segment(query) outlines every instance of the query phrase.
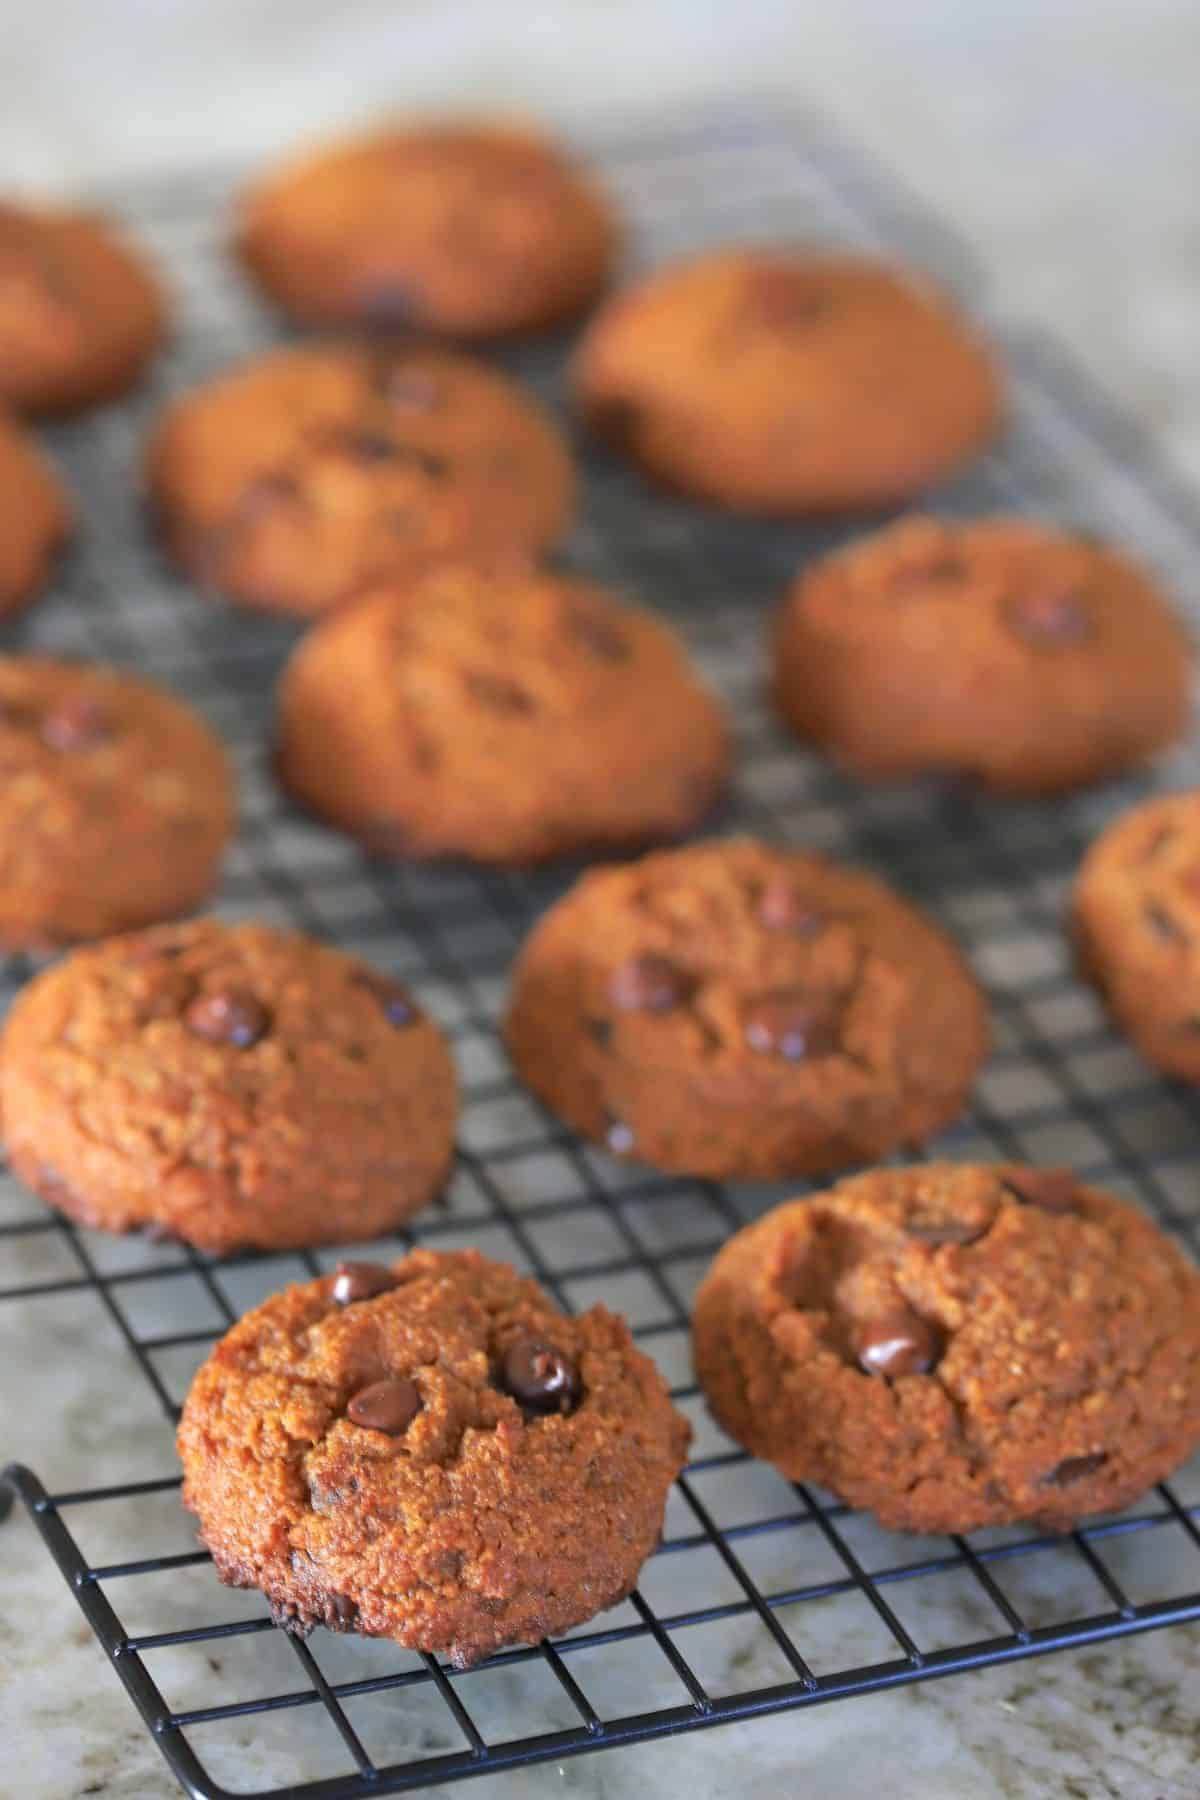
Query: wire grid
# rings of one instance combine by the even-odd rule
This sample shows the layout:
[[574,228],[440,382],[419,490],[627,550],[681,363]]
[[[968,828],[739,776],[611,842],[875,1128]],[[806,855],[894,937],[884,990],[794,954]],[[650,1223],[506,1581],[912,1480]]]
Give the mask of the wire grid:
[[[1126,1513],[1057,1538],[1017,1529],[951,1539],[894,1538],[816,1489],[790,1485],[728,1444],[705,1414],[688,1365],[687,1316],[693,1287],[722,1241],[784,1192],[658,1177],[580,1144],[516,1086],[495,1035],[507,968],[523,933],[574,874],[385,869],[287,809],[266,771],[271,686],[293,629],[215,607],[172,576],[145,537],[130,477],[147,424],[164,398],[276,335],[221,258],[222,213],[234,178],[214,174],[123,191],[112,198],[176,284],[184,321],[172,353],[140,400],[52,437],[86,514],[80,545],[57,591],[19,630],[28,646],[133,664],[183,691],[225,734],[240,761],[243,819],[217,910],[272,919],[330,938],[407,980],[454,1039],[466,1096],[458,1169],[445,1204],[376,1248],[473,1243],[530,1271],[569,1309],[600,1299],[625,1312],[696,1426],[695,1458],[671,1497],[663,1543],[628,1603],[553,1644],[510,1650],[465,1675],[390,1644],[318,1633],[307,1645],[274,1630],[260,1596],[221,1590],[198,1549],[146,1554],[165,1529],[192,1546],[175,1475],[50,1495],[27,1469],[7,1472],[177,1778],[196,1797],[242,1791],[234,1727],[259,1745],[282,1720],[296,1755],[286,1792],[331,1799],[407,1788],[792,1708],[1200,1617],[1200,1468],[1186,1470]],[[759,650],[764,613],[796,566],[843,535],[833,530],[740,523],[649,494],[631,472],[600,458],[588,466],[587,508],[568,560],[671,614],[738,718],[740,774],[725,826],[867,862],[940,917],[965,945],[990,993],[997,1043],[967,1119],[933,1147],[949,1158],[1057,1161],[1136,1199],[1200,1248],[1197,1100],[1151,1073],[1114,1035],[1072,972],[1060,922],[1064,895],[1084,844],[1147,780],[1047,806],[1003,804],[923,785],[862,790],[785,739],[761,708]],[[988,313],[963,249],[819,119],[745,103],[589,144],[634,223],[643,261],[729,238],[814,237],[888,249],[942,276]],[[1011,366],[1015,419],[1005,444],[938,500],[952,514],[1020,507],[1128,541],[1198,614],[1194,509],[1129,426],[1040,339],[990,320]],[[3,1182],[4,1302],[94,1291],[171,1421],[195,1367],[233,1318],[280,1285],[331,1268],[339,1252],[213,1260],[184,1247],[92,1235]],[[505,360],[557,405],[564,345],[526,349]],[[128,1550],[119,1560],[91,1563],[83,1546],[94,1513]],[[1192,749],[1158,772],[1173,785],[1200,776]],[[6,999],[31,971],[19,957],[2,970]]]

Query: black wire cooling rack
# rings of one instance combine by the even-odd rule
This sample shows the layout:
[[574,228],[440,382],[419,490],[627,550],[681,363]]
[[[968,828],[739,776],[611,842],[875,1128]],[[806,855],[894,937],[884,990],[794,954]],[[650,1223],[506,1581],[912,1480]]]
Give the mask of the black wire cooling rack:
[[[181,689],[224,731],[242,762],[243,818],[219,910],[257,914],[329,937],[409,980],[454,1038],[467,1096],[458,1170],[446,1204],[381,1246],[471,1243],[529,1269],[568,1308],[602,1298],[627,1314],[697,1427],[695,1458],[671,1498],[663,1544],[628,1603],[559,1641],[507,1652],[465,1675],[390,1644],[318,1633],[307,1645],[274,1630],[260,1596],[220,1588],[179,1504],[169,1425],[161,1425],[161,1476],[51,1493],[24,1467],[6,1473],[179,1783],[197,1798],[244,1791],[246,1749],[287,1741],[285,1792],[329,1800],[407,1789],[841,1698],[1200,1618],[1200,1469],[1186,1470],[1126,1513],[1054,1539],[1019,1529],[948,1540],[892,1537],[816,1490],[792,1486],[735,1450],[705,1416],[688,1366],[686,1317],[694,1285],[723,1238],[780,1194],[657,1177],[580,1145],[516,1086],[495,1036],[506,970],[523,932],[572,872],[522,877],[468,869],[385,870],[287,810],[266,771],[270,686],[293,633],[195,597],[161,565],[142,528],[131,478],[146,425],[165,394],[270,341],[273,329],[223,260],[220,235],[233,176],[208,175],[123,190],[113,202],[161,260],[181,303],[179,338],[149,394],[51,437],[86,514],[79,548],[56,592],[19,630],[28,645],[135,665]],[[742,761],[727,825],[867,862],[941,917],[966,945],[990,993],[998,1042],[968,1118],[935,1148],[951,1158],[1057,1161],[1140,1201],[1198,1247],[1200,1116],[1193,1096],[1154,1077],[1114,1035],[1072,972],[1060,924],[1064,894],[1086,840],[1146,782],[1051,805],[1008,805],[919,786],[861,790],[784,739],[761,709],[759,656],[764,613],[796,565],[834,540],[830,531],[744,524],[651,496],[628,470],[597,462],[570,560],[672,615],[737,713]],[[952,282],[985,317],[989,309],[961,247],[821,120],[737,106],[589,144],[633,221],[643,261],[720,239],[810,236],[888,249]],[[1128,425],[1042,340],[991,319],[1012,373],[1013,423],[1005,444],[938,500],[951,513],[1018,507],[1128,541],[1193,604],[1200,547],[1198,512]],[[0,1303],[97,1297],[170,1421],[213,1338],[267,1291],[330,1267],[338,1254],[212,1260],[178,1247],[97,1237],[41,1208],[6,1178],[0,1185]],[[564,345],[515,353],[512,365],[557,405]],[[1196,757],[1184,752],[1158,776],[1174,784],[1198,778]],[[3,970],[8,994],[30,973],[19,959]],[[93,1563],[89,1540],[123,1552]]]

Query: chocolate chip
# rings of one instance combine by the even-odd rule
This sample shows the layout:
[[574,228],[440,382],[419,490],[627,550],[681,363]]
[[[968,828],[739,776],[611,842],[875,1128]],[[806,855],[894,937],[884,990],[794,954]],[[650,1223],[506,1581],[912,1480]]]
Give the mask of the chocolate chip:
[[1065,1486],[1095,1472],[1108,1461],[1108,1452],[1092,1452],[1064,1459],[1040,1479],[1042,1485]]
[[397,407],[407,411],[427,412],[436,409],[443,396],[442,385],[432,372],[420,367],[402,364],[391,369],[387,377],[385,389],[386,397]]
[[189,1029],[197,1035],[217,1043],[225,1043],[242,1049],[254,1046],[265,1034],[270,1022],[268,1012],[249,990],[239,987],[202,992],[192,1001],[184,1013],[184,1020]]
[[785,989],[759,996],[745,1003],[740,1014],[746,1043],[756,1052],[780,1056],[789,1061],[799,1061],[832,1053],[838,1046],[837,1024],[828,1006],[799,989]]
[[534,699],[520,684],[510,678],[483,671],[474,671],[464,675],[464,683],[473,698],[493,711],[513,715],[527,715],[537,710]]
[[1005,1174],[1003,1184],[1019,1201],[1049,1212],[1062,1214],[1074,1212],[1078,1183],[1073,1171],[1066,1168],[1051,1168],[1046,1170],[1031,1169]]
[[388,1022],[398,1029],[412,1025],[419,1018],[419,1011],[411,997],[403,986],[387,977],[370,972],[365,972],[355,978],[355,985],[365,989],[378,1004]]
[[1074,589],[1046,588],[1015,596],[1006,603],[1005,612],[1010,626],[1020,635],[1029,641],[1040,645],[1069,645],[1081,642],[1090,634],[1090,620],[1083,595]]
[[602,1048],[606,1048],[611,1041],[612,1033],[612,1021],[606,1018],[590,1018],[585,1021],[585,1028],[592,1041]]
[[351,428],[338,433],[336,441],[338,449],[356,461],[367,463],[375,463],[395,460],[400,452],[395,440],[386,434],[365,428]]
[[44,743],[58,752],[78,752],[97,748],[110,740],[113,734],[112,721],[99,701],[87,694],[75,693],[62,698],[42,720],[41,733]]
[[894,1310],[861,1324],[854,1333],[853,1346],[856,1357],[865,1371],[889,1380],[908,1375],[927,1373],[936,1363],[940,1351],[939,1335],[933,1326],[910,1308],[899,1306]]
[[966,1245],[976,1242],[986,1234],[988,1228],[986,1224],[969,1225],[952,1221],[932,1222],[910,1221],[905,1228],[909,1237],[934,1247],[945,1245]]
[[333,1594],[327,1600],[325,1621],[327,1628],[335,1630],[348,1630],[352,1628],[358,1616],[358,1608],[355,1602],[345,1595]]
[[785,331],[810,324],[826,316],[833,309],[829,289],[804,270],[778,268],[760,270],[753,276],[745,294],[741,314],[750,322]]
[[401,1284],[392,1269],[385,1265],[366,1261],[339,1261],[331,1283],[331,1297],[338,1305],[346,1306],[394,1289]]
[[501,1363],[500,1384],[524,1409],[538,1413],[568,1413],[579,1402],[582,1390],[578,1369],[571,1359],[544,1341],[529,1339],[517,1341],[505,1352]]
[[570,636],[583,645],[594,655],[607,662],[620,663],[628,660],[630,648],[626,635],[610,620],[596,610],[573,607],[565,615],[565,625]]
[[888,592],[895,597],[907,598],[930,587],[962,580],[967,575],[967,566],[961,557],[950,551],[934,553],[926,559],[906,562],[894,570],[888,580]]
[[351,1398],[347,1406],[347,1417],[354,1424],[395,1436],[403,1434],[421,1410],[424,1403],[415,1384],[406,1377],[379,1380],[362,1389]]
[[630,958],[616,967],[609,978],[608,991],[611,1002],[619,1011],[662,1013],[672,1010],[686,998],[689,983],[685,974],[665,956],[651,952]]
[[1147,903],[1143,909],[1143,917],[1152,934],[1161,941],[1179,943],[1188,941],[1188,937],[1170,913],[1158,903]]
[[424,310],[422,300],[412,285],[397,278],[381,278],[363,289],[358,300],[358,314],[363,324],[370,329],[382,331],[395,331],[413,327],[421,322]]
[[775,876],[768,880],[762,892],[759,907],[759,918],[768,928],[791,931],[802,937],[814,936],[825,923],[822,915],[793,883],[783,876]]

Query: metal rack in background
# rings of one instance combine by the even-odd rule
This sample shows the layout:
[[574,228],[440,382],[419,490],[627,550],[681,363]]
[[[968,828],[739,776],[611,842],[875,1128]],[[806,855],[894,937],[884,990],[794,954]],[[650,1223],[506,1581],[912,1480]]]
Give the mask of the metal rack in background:
[[[182,1593],[157,1631],[123,1621],[120,1598],[158,1580],[177,1589],[204,1552],[146,1555],[138,1523],[148,1505],[177,1506],[178,1475],[50,1494],[24,1467],[6,1473],[175,1776],[197,1798],[225,1795],[197,1740],[324,1720],[331,1770],[285,1791],[325,1800],[409,1789],[824,1702],[1200,1618],[1200,1479],[1186,1471],[1128,1512],[1056,1538],[1022,1530],[940,1540],[892,1538],[819,1491],[790,1486],[731,1447],[706,1419],[687,1362],[687,1305],[696,1280],[724,1238],[777,1195],[657,1176],[617,1164],[576,1141],[517,1088],[495,1037],[505,972],[523,932],[573,871],[514,875],[467,869],[387,870],[293,815],[265,771],[272,681],[294,633],[282,623],[235,614],[193,594],[160,563],[142,527],[132,475],[144,430],[165,395],[270,342],[275,331],[222,257],[223,208],[235,178],[215,174],[122,190],[112,201],[161,260],[182,302],[179,338],[146,395],[51,438],[86,513],[80,545],[58,589],[18,631],[29,646],[132,664],[185,692],[222,730],[242,760],[243,818],[219,910],[264,914],[342,943],[410,981],[457,1043],[466,1101],[458,1172],[448,1200],[393,1243],[476,1243],[527,1268],[568,1308],[602,1296],[627,1313],[699,1428],[695,1458],[674,1493],[663,1543],[630,1602],[555,1643],[507,1651],[466,1675],[391,1645],[317,1635],[307,1643],[276,1635],[261,1598],[212,1589],[195,1616]],[[1146,781],[1044,807],[994,803],[927,787],[860,789],[783,738],[761,708],[759,653],[765,611],[798,564],[839,539],[839,530],[740,523],[651,495],[632,472],[597,457],[569,560],[671,615],[735,711],[741,736],[738,793],[721,824],[863,860],[940,917],[965,942],[991,994],[998,1043],[968,1118],[935,1147],[948,1157],[1060,1161],[1139,1200],[1198,1249],[1200,1110],[1122,1047],[1074,976],[1061,929],[1061,901],[1084,844]],[[642,261],[728,238],[816,237],[886,249],[956,285],[986,315],[986,301],[961,246],[822,120],[745,102],[590,144],[630,217]],[[938,500],[945,511],[1030,510],[1130,542],[1196,611],[1197,507],[1120,416],[1042,339],[991,321],[1011,369],[1014,417],[1006,442]],[[9,1260],[42,1237],[64,1246],[71,1272],[12,1282],[0,1263],[0,1301],[96,1294],[169,1419],[174,1419],[193,1364],[245,1305],[255,1258],[208,1259],[185,1247],[140,1245],[124,1264],[105,1243],[28,1199],[0,1229]],[[222,1657],[269,1634],[291,1675],[261,1694],[228,1682],[206,1705],[172,1706],[154,1669],[162,1652],[224,1678]],[[564,344],[507,353],[504,360],[558,405]],[[204,1326],[158,1328],[147,1300],[184,1282],[209,1308]],[[97,1565],[79,1541],[92,1514],[129,1522],[128,1555]],[[264,1290],[329,1268],[334,1251],[267,1260]],[[1200,779],[1194,750],[1158,774],[1172,783]],[[9,996],[31,970],[16,958],[2,971]],[[1051,1588],[1066,1597],[1049,1617],[1038,1596]],[[636,1680],[611,1683],[611,1656]],[[953,1592],[943,1615],[925,1595]]]

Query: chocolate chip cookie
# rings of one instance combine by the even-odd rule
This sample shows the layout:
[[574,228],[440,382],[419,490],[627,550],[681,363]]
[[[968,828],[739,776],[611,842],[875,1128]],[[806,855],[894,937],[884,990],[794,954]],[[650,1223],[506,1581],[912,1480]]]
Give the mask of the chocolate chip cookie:
[[505,1034],[519,1076],[544,1103],[587,1137],[665,1170],[712,1177],[774,1178],[834,1169],[923,1142],[959,1114],[988,1044],[984,1001],[954,945],[934,924],[871,876],[808,854],[732,839],[653,854],[634,864],[589,872],[537,925],[517,958]]
[[576,1319],[564,1316],[535,1284],[473,1252],[420,1251],[391,1266],[346,1263],[334,1275],[283,1290],[234,1325],[200,1369],[185,1403],[178,1435],[186,1504],[199,1516],[202,1537],[224,1582],[264,1590],[278,1622],[303,1635],[316,1625],[386,1637],[468,1667],[495,1649],[565,1631],[626,1597],[659,1537],[668,1488],[683,1464],[690,1433],[652,1362],[635,1348],[625,1322],[598,1305]]
[[45,949],[177,916],[200,904],[214,886],[233,821],[233,778],[223,746],[199,716],[160,687],[114,669],[27,656],[0,657],[0,944],[11,949]]
[[242,198],[237,246],[244,263],[269,296],[293,317],[308,324],[442,333],[468,340],[552,326],[583,309],[606,283],[615,252],[617,233],[612,210],[595,185],[560,149],[530,131],[497,125],[442,122],[385,130],[322,148],[270,175]]
[[729,757],[728,734],[720,707],[690,669],[682,644],[649,614],[620,604],[592,583],[505,560],[437,568],[407,582],[392,584],[338,612],[305,637],[284,673],[280,694],[278,766],[283,781],[301,801],[381,855],[463,855],[487,862],[521,863],[601,846],[637,845],[680,834],[702,817],[725,783]]
[[87,1226],[116,1232],[144,1227],[218,1253],[243,1248],[274,1249],[367,1238],[392,1230],[436,1195],[450,1164],[457,1107],[454,1066],[442,1036],[401,986],[357,960],[312,940],[254,924],[226,925],[209,919],[108,940],[75,953],[35,979],[15,1001],[0,1046],[0,1099],[11,1168],[36,1192]]
[[68,414],[114,398],[133,386],[164,338],[165,304],[155,276],[104,220],[81,212],[35,209],[4,202],[0,204],[0,400],[21,411],[36,414]]
[[1090,847],[1076,880],[1072,910],[1073,931],[1083,973],[1101,990],[1117,1022],[1149,1060],[1166,1072],[1187,1081],[1200,1081],[1200,790],[1160,795],[1123,814]]
[[0,417],[0,619],[17,611],[35,597],[45,583],[72,525],[72,508],[57,477],[30,437],[15,423]]
[[697,1371],[717,1420],[738,1441],[794,1480],[818,1482],[894,1529],[954,1533],[1024,1521],[1061,1529],[1092,1513],[1122,1509],[1185,1460],[1200,1442],[1200,1270],[1137,1209],[1076,1181],[1069,1171],[936,1165],[863,1174],[824,1194],[780,1206],[737,1234],[718,1254],[695,1299],[694,1348]]
[[564,533],[574,505],[574,473],[564,440],[533,401],[505,377],[469,359],[436,349],[378,350],[328,347],[282,349],[250,362],[174,403],[151,445],[147,476],[169,550],[195,580],[247,605],[306,615],[321,613],[373,582],[410,575],[449,553],[500,548],[535,552]]
[[837,252],[753,248],[723,250],[666,266],[606,304],[586,333],[573,370],[579,407],[592,428],[663,484],[739,511],[788,515],[876,506],[904,501],[952,472],[996,431],[1000,408],[1000,381],[991,357],[949,301],[920,279],[898,270]]
[[823,559],[800,574],[776,622],[772,682],[779,710],[794,730],[864,778],[889,778],[935,770],[967,775],[998,792],[1045,795],[1116,774],[1154,755],[1184,733],[1189,715],[1191,657],[1187,634],[1150,577],[1119,550],[1021,518],[997,518],[961,525],[930,518],[911,518]]

